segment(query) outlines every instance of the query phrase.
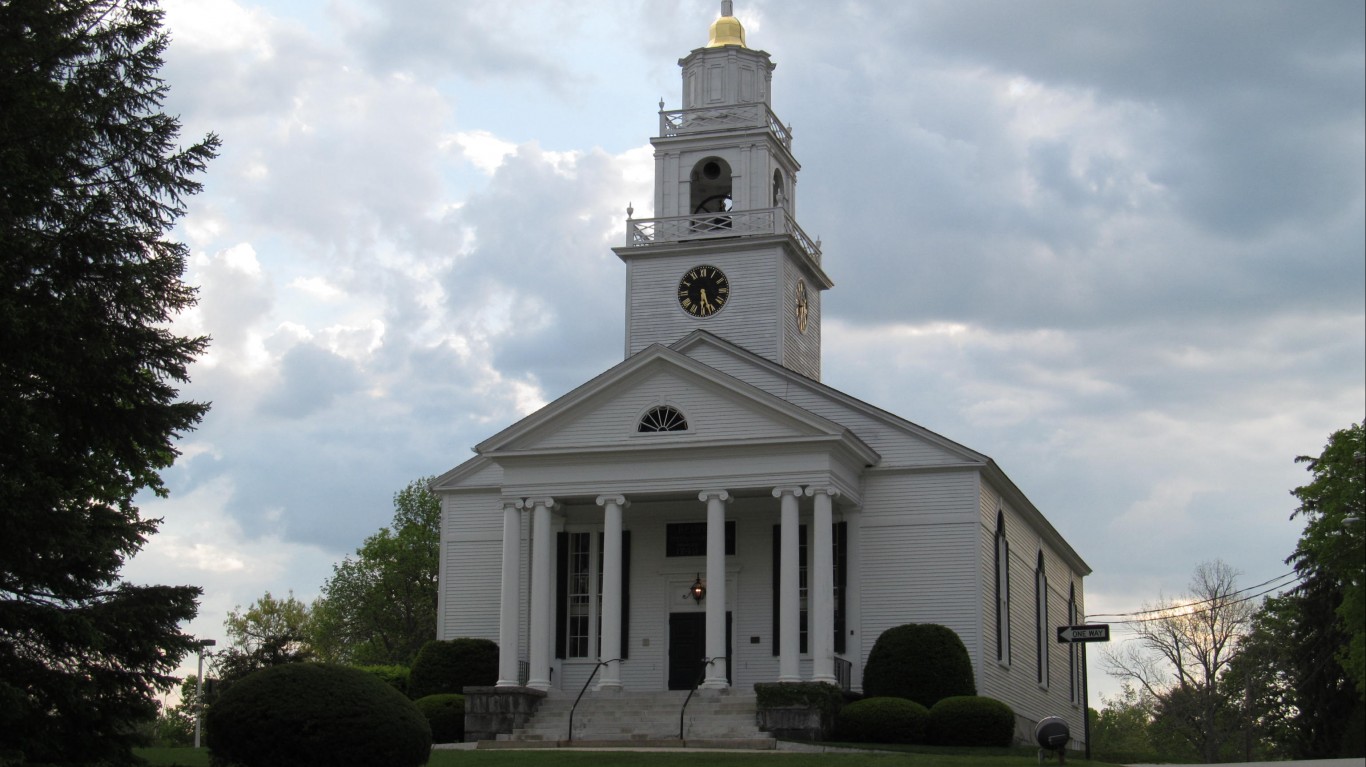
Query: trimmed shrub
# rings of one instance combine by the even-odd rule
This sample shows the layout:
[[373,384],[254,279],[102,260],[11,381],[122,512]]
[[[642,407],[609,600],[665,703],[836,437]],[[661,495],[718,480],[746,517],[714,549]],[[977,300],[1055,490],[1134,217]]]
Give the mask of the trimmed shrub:
[[1015,731],[1015,714],[1008,705],[993,698],[976,696],[956,696],[942,699],[930,709],[928,732],[930,742],[939,745],[962,746],[1011,746]]
[[408,667],[400,665],[360,665],[355,668],[371,674],[403,694],[407,695],[408,681],[410,671]]
[[869,697],[900,697],[931,707],[945,697],[977,695],[970,655],[954,630],[938,624],[906,624],[886,630],[875,642],[863,672],[864,692]]
[[490,686],[496,684],[498,672],[498,645],[489,639],[458,638],[451,640],[435,640],[427,642],[418,653],[409,674],[408,695],[415,699],[437,694],[461,694],[466,686]]
[[873,697],[848,704],[838,714],[836,722],[836,737],[841,741],[863,743],[925,743],[929,710],[919,703],[899,697]]
[[290,663],[263,669],[243,677],[223,694],[205,714],[207,745],[215,764],[243,767],[368,767],[381,764],[397,767],[416,767],[427,763],[431,748],[431,731],[425,717],[409,699],[371,674],[349,667],[315,663]]
[[415,700],[414,703],[427,719],[432,731],[433,743],[455,743],[462,742],[464,738],[464,696],[456,694],[439,694],[428,696]]

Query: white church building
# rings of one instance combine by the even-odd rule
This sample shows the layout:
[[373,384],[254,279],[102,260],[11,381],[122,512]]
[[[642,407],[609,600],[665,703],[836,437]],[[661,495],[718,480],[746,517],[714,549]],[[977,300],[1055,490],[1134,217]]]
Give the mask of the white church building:
[[1078,738],[1082,730],[1081,668],[1074,646],[1055,642],[1055,627],[1080,622],[1087,564],[999,466],[986,455],[821,383],[822,295],[833,286],[820,246],[797,225],[797,163],[790,130],[771,109],[771,55],[749,47],[727,0],[706,44],[682,58],[682,108],[660,111],[655,147],[654,219],[627,218],[625,244],[613,249],[625,265],[625,360],[475,446],[476,456],[438,477],[431,486],[444,504],[438,638],[481,637],[499,642],[499,687],[524,687],[574,696],[592,675],[592,689],[642,691],[731,687],[749,690],[758,682],[824,681],[860,692],[868,653],[883,630],[905,623],[939,623],[954,629],[971,654],[979,694],[1001,699],[1016,710],[1022,729],[1048,715],[1064,716]]

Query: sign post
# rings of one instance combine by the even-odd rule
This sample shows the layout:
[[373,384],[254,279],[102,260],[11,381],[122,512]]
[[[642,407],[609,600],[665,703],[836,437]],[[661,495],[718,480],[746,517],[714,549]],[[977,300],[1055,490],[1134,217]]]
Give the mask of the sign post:
[[1091,624],[1087,625],[1074,625],[1057,627],[1057,643],[1081,643],[1082,684],[1083,690],[1083,728],[1085,743],[1085,758],[1089,761],[1091,757],[1091,749],[1088,675],[1086,645],[1091,642],[1110,642],[1110,626],[1106,624]]

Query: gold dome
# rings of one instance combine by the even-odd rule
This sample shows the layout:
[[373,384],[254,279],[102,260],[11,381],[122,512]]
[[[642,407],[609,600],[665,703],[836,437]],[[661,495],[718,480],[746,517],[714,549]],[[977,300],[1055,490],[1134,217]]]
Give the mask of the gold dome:
[[709,41],[706,47],[711,48],[732,45],[747,47],[743,27],[737,18],[732,15],[732,4],[727,0],[723,4],[721,17],[712,24],[709,30]]

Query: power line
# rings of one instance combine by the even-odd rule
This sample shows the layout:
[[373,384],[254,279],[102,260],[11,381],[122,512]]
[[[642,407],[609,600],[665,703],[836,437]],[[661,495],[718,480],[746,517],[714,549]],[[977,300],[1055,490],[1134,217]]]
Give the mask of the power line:
[[[1116,618],[1147,615],[1157,613],[1169,613],[1175,609],[1194,607],[1225,599],[1249,591],[1266,586],[1270,584],[1293,576],[1299,578],[1295,570],[1275,577],[1268,580],[1230,593],[1183,605],[1174,605],[1131,612],[1088,614],[1085,619],[1100,618]],[[1270,590],[1282,587],[1277,586]]]
[[[1135,618],[1118,621],[1112,621],[1113,624],[1120,625],[1138,624],[1159,621],[1177,617],[1184,617],[1208,613],[1220,608],[1249,601],[1283,589],[1291,583],[1287,582],[1268,588],[1261,592],[1238,599],[1212,605],[1204,609],[1179,612],[1174,611],[1182,610],[1182,606],[1174,606],[1167,608],[1168,614],[1142,618]],[[1208,603],[1215,600],[1204,600]],[[1268,581],[1260,585],[1272,582]],[[1299,581],[1298,577],[1294,580]]]

